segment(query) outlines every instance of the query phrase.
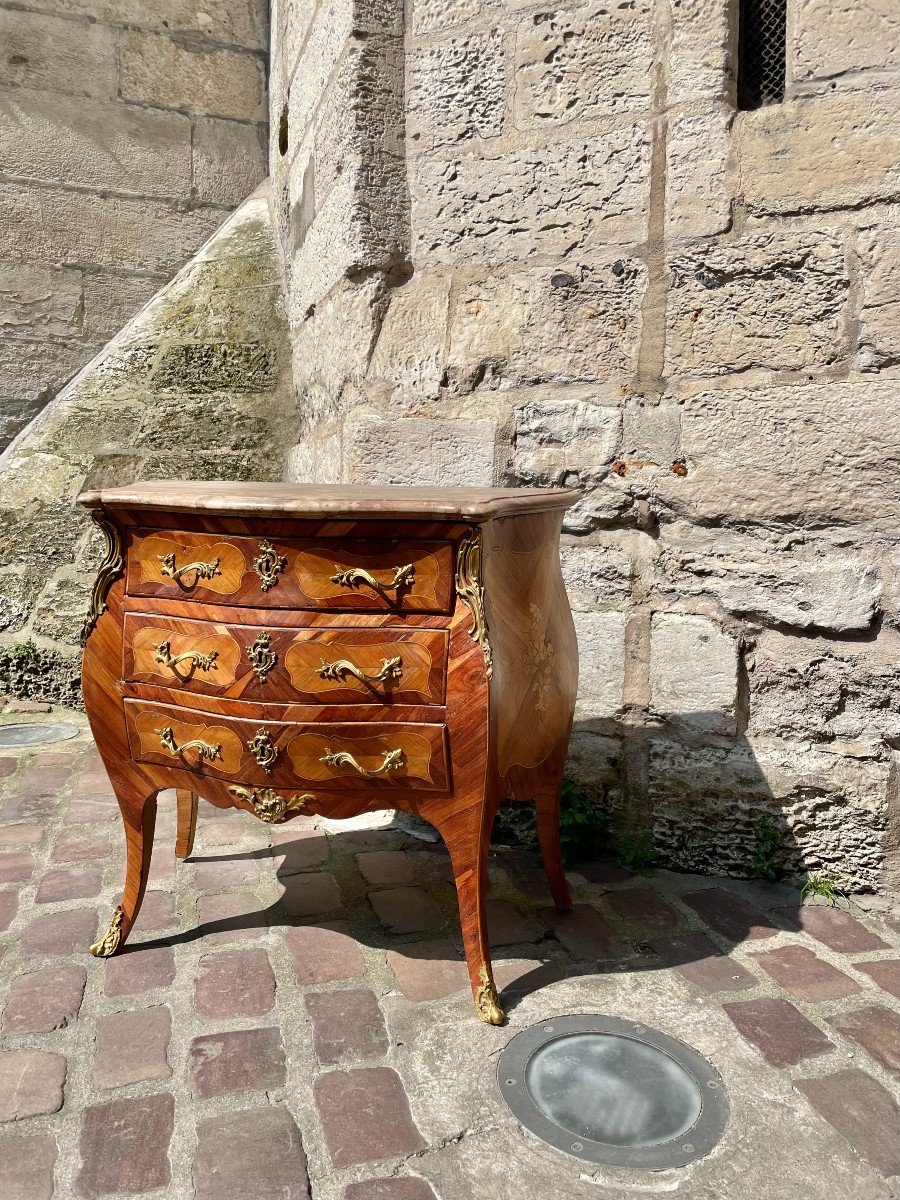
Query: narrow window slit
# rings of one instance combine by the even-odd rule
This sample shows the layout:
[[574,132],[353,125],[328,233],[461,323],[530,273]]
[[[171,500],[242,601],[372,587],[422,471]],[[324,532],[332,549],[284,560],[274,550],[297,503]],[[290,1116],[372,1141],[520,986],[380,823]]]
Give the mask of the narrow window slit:
[[744,111],[783,101],[785,93],[786,52],[786,0],[740,0],[740,15],[738,49],[738,107]]

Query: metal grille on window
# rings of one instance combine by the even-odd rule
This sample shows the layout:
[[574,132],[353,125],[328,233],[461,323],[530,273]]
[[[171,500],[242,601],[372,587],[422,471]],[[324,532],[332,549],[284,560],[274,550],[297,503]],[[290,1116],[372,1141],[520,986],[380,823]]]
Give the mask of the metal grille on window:
[[738,53],[738,99],[740,108],[746,110],[782,101],[785,92],[786,30],[786,0],[740,0],[740,19]]

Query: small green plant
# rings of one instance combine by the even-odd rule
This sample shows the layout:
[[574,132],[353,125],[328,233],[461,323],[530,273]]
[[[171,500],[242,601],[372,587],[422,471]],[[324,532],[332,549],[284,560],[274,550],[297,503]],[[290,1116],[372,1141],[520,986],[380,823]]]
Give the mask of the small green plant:
[[562,785],[560,807],[560,839],[564,860],[568,865],[598,857],[608,845],[609,821],[607,814],[575,787],[570,781],[566,780]]
[[849,900],[843,881],[833,880],[818,872],[810,872],[800,889],[801,903],[809,896],[818,896],[825,900],[830,907],[838,907],[840,899],[846,901],[849,907]]
[[781,872],[781,854],[784,844],[784,836],[771,819],[762,817],[754,826],[753,832],[754,840],[754,853],[746,862],[746,872],[752,877],[776,881]]
[[652,835],[648,830],[633,836],[623,834],[616,838],[616,854],[615,861],[617,866],[629,869],[641,875],[648,875],[657,863],[659,855],[652,843]]

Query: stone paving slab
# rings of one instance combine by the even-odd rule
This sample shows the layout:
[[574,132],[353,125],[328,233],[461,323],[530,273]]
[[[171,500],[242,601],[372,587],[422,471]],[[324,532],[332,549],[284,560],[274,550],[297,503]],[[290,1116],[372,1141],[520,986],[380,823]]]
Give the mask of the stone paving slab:
[[[790,887],[656,871],[646,878],[596,862],[571,873],[575,912],[554,913],[536,860],[506,850],[491,854],[490,897],[495,969],[509,1018],[499,1029],[477,1022],[469,994],[446,852],[417,841],[383,815],[347,824],[305,818],[279,829],[202,804],[195,855],[187,863],[174,861],[175,794],[162,793],[150,887],[128,950],[104,964],[86,952],[117,901],[125,849],[117,809],[81,716],[56,712],[82,729],[65,747],[30,748],[0,761],[0,1200],[116,1200],[145,1196],[171,1200],[543,1200],[559,1197],[611,1200],[670,1193],[692,1200],[883,1200],[900,1194],[900,923],[887,898],[860,898],[846,911],[803,905]],[[545,1145],[521,1128],[501,1100],[496,1080],[497,1057],[515,1032],[553,1016],[595,1012],[651,1026],[688,1043],[711,1061],[725,1080],[732,1115],[723,1138],[709,1155],[678,1171],[646,1173],[592,1167]]]

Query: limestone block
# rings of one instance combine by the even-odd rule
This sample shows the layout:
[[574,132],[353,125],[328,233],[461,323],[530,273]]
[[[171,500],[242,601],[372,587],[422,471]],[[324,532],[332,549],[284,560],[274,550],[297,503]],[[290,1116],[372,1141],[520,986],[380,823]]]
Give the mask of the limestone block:
[[85,332],[99,339],[109,339],[119,332],[127,322],[147,303],[163,284],[164,276],[124,276],[104,271],[96,271],[83,275],[84,306],[83,320]]
[[88,578],[63,578],[52,581],[44,590],[35,608],[32,628],[35,633],[72,646],[78,645],[85,614],[89,609],[92,581]]
[[688,463],[687,476],[662,475],[654,482],[658,502],[676,514],[704,522],[722,520],[744,524],[750,521],[778,520],[815,525],[829,520],[843,525],[898,517],[900,458],[896,435],[900,410],[900,391],[896,382],[866,381],[701,393],[686,400],[682,410],[682,448]]
[[705,245],[673,254],[669,259],[670,281],[667,309],[666,373],[708,376],[755,368],[797,370],[834,361],[849,348],[846,307],[850,287],[840,233],[824,229],[816,234],[770,234],[736,243]]
[[607,786],[618,782],[621,745],[619,740],[576,725],[572,733],[566,765],[566,778],[576,785],[581,792],[596,801],[608,800],[605,790]]
[[849,71],[900,65],[900,13],[894,0],[868,0],[863,4],[850,0],[790,0],[788,27],[791,37],[788,49],[789,77],[797,81],[835,77]]
[[560,553],[563,575],[571,608],[576,612],[591,612],[621,603],[622,598],[631,596],[634,568],[632,558],[625,546],[612,540],[586,545],[573,544],[563,545]]
[[498,136],[502,130],[504,115],[505,68],[502,36],[496,28],[490,31],[454,36],[441,43],[431,42],[407,53],[407,99],[406,128],[410,147],[415,150],[424,150],[465,141],[472,138],[485,139]]
[[411,32],[416,35],[442,30],[466,22],[479,13],[482,7],[482,0],[411,0]]
[[4,258],[17,261],[67,261],[108,266],[116,269],[160,271],[171,274],[178,270],[221,223],[224,211],[213,209],[178,209],[174,204],[158,200],[130,199],[48,188],[40,190],[40,207],[35,202],[35,190],[24,185],[0,183],[0,204],[11,234],[6,243]]
[[[277,382],[277,352],[275,346],[265,341],[223,341],[166,346],[159,353],[152,372],[151,385],[155,390],[167,390],[189,394],[194,397],[208,393],[227,393],[231,394],[258,393],[272,390]],[[215,414],[214,423],[225,430],[226,441],[235,430],[228,423],[235,415],[229,411]],[[192,420],[197,412],[197,401],[192,400]],[[183,404],[184,396],[177,398]]]
[[6,396],[0,395],[0,452],[2,452],[27,425],[40,409],[41,402],[27,398]]
[[44,88],[115,99],[117,84],[116,37],[114,30],[100,24],[67,20],[55,16],[5,8],[0,11],[0,44],[4,47],[0,63],[0,80],[36,89]]
[[445,347],[451,280],[448,276],[425,272],[417,275],[401,287],[392,288],[388,294],[388,305],[371,358],[367,379],[377,393],[409,400],[435,399],[439,396],[444,369]]
[[676,598],[689,595],[711,597],[729,614],[802,630],[827,630],[837,633],[860,632],[869,629],[880,607],[882,590],[877,572],[877,550],[864,543],[856,547],[841,530],[803,537],[704,527],[678,521],[660,525],[658,571],[654,587]]
[[782,836],[781,861],[786,872],[815,870],[845,882],[857,891],[875,888],[882,870],[886,808],[891,785],[889,763],[856,759],[790,742],[742,739],[729,749],[686,745],[673,738],[660,738],[651,743],[648,784],[654,807],[653,822],[654,840],[671,862],[683,870],[744,876],[756,845],[755,828],[759,821],[769,822]]
[[410,166],[413,243],[418,262],[443,262],[479,260],[493,264],[545,254],[562,255],[619,242],[640,241],[645,237],[649,176],[650,142],[644,125],[634,125],[579,142],[558,141],[545,148],[521,148],[500,156],[468,157],[446,162],[418,160]]
[[85,97],[5,89],[0,92],[0,172],[89,187],[188,199],[191,194],[191,120],[183,115]]
[[616,406],[590,403],[578,400],[539,399],[530,401],[517,407],[515,413],[516,429],[514,467],[516,474],[525,479],[572,486],[573,478],[591,482],[602,478],[615,457],[621,428],[621,410]]
[[40,592],[42,584],[39,576],[29,576],[20,571],[0,573],[0,632],[10,634],[22,629],[27,623],[33,606]]
[[628,614],[622,611],[578,612],[573,614],[578,644],[579,664],[579,681],[575,712],[576,721],[612,717],[621,711],[623,700],[625,653],[625,630]]
[[194,125],[192,150],[194,187],[199,200],[228,206],[240,204],[259,184],[267,174],[266,147],[266,126],[240,123],[209,118],[199,118]]
[[655,405],[639,395],[627,397],[624,411],[623,434],[619,457],[629,469],[639,466],[670,467],[678,459],[680,452],[680,403],[671,397],[664,397]]
[[492,486],[495,478],[495,456],[496,426],[492,421],[479,419],[453,420],[414,418],[383,420],[378,416],[362,413],[348,418],[344,433],[346,481],[355,484],[394,484],[448,486]]
[[667,98],[670,105],[700,98],[729,98],[733,73],[731,58],[732,28],[732,11],[725,0],[681,0],[670,7],[671,39],[668,62]]
[[289,482],[320,484],[340,483],[342,479],[342,447],[340,435],[324,433],[318,436],[308,435],[290,450],[288,455],[286,477]]
[[56,342],[27,339],[21,337],[14,339],[0,339],[0,396],[18,397],[32,401],[45,400],[54,393],[86,363],[98,347],[98,342],[86,343],[74,340]]
[[14,264],[0,261],[0,333],[39,336],[77,336],[80,331],[82,298],[82,275],[80,271],[39,264]]
[[180,43],[167,37],[151,36],[129,29],[123,36],[121,46],[121,94],[124,99],[184,110],[195,114],[237,118],[254,121],[267,120],[264,65],[261,57],[189,42]]
[[647,281],[646,269],[639,259],[623,258],[605,262],[590,262],[573,259],[557,268],[534,268],[488,278],[468,285],[461,292],[451,323],[449,365],[453,380],[464,389],[488,371],[512,384],[551,381],[621,382],[636,371],[641,329],[641,308]]
[[900,232],[900,218],[892,224],[880,224],[861,231],[857,244],[862,285],[862,298],[857,366],[863,372],[875,371],[900,364]]
[[56,13],[86,17],[93,21],[149,29],[161,34],[197,34],[213,40],[242,46],[264,49],[268,47],[268,15],[265,0],[230,0],[214,4],[200,5],[194,0],[155,0],[151,5],[145,0],[45,0],[41,7]]
[[734,732],[737,696],[738,642],[705,617],[675,613],[656,613],[652,619],[650,666],[651,707],[655,713],[675,719],[681,724],[699,730]]
[[80,488],[89,459],[87,453],[81,460],[72,454],[69,458],[43,451],[27,448],[13,456],[6,466],[0,480],[0,509],[15,509],[21,506],[51,504],[63,499],[73,502]]
[[[609,475],[596,486],[583,488],[582,498],[565,513],[563,528],[565,533],[581,535],[615,524],[623,519],[633,507],[633,498],[626,486],[613,475]],[[539,478],[526,477],[520,481],[530,486],[546,486],[550,481]],[[565,480],[567,487],[571,481]]]
[[[314,112],[322,100],[339,60],[348,48],[346,44],[354,28],[354,0],[323,0],[303,41],[289,47],[287,74],[290,84],[288,99],[289,133],[298,146],[311,127]],[[337,90],[343,95],[346,90],[346,85],[340,85]]]
[[518,128],[525,129],[574,121],[588,121],[640,111],[649,107],[653,77],[653,6],[643,0],[624,9],[610,11],[606,6],[536,12],[522,18],[517,29],[515,60],[515,118]]
[[900,738],[900,633],[885,626],[874,641],[837,641],[822,637],[795,637],[771,630],[762,634],[747,662],[750,693],[750,733],[829,743],[834,739],[857,744],[860,758],[876,753],[885,740]]
[[380,285],[377,279],[371,277],[358,284],[346,283],[335,289],[306,319],[294,311],[292,322],[291,355],[295,388],[298,395],[304,397],[304,419],[311,424],[319,420],[333,421],[339,413],[339,407],[361,382],[368,365],[371,347],[377,336],[380,317],[379,305]]
[[749,211],[754,214],[804,212],[853,206],[896,197],[900,183],[900,113],[896,92],[867,90],[851,94],[831,93],[818,97],[789,101],[738,114],[734,126],[734,140],[739,172],[739,186]]
[[692,238],[717,234],[729,228],[731,223],[731,201],[726,182],[733,112],[729,106],[720,105],[713,108],[678,112],[670,116],[666,141],[666,231],[669,238]]

